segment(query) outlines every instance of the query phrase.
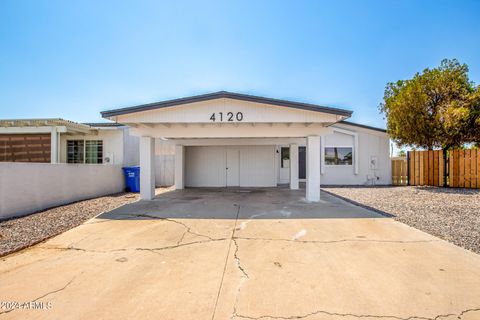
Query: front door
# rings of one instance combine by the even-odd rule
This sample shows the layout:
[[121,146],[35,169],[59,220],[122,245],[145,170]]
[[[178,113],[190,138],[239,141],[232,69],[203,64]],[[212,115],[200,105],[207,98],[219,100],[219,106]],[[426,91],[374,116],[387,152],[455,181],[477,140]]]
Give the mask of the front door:
[[240,152],[239,148],[231,147],[227,147],[226,150],[226,187],[236,187],[240,186]]
[[299,158],[298,156],[299,162],[299,179],[306,179],[306,147],[302,146],[300,147],[299,148]]

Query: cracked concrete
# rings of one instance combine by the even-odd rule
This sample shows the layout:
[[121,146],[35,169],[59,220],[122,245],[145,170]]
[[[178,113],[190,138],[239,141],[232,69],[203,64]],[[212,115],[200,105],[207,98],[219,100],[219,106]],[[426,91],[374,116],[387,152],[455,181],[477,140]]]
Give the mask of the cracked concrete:
[[105,319],[260,319],[351,320],[355,319],[426,320],[480,319],[480,256],[390,219],[322,193],[322,202],[318,204],[307,203],[302,200],[303,192],[278,189],[255,189],[239,192],[229,189],[191,189],[167,193],[150,202],[140,202],[116,209],[65,233],[33,247],[0,259],[0,301],[31,301],[52,302],[52,310],[0,310],[0,319],[100,318]]

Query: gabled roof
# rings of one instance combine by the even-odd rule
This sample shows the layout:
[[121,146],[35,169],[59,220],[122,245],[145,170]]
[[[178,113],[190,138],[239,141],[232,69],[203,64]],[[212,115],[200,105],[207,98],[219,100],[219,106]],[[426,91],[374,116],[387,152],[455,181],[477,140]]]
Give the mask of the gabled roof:
[[343,120],[338,123],[342,124],[341,123],[348,125],[354,126],[367,129],[378,131],[386,133],[387,131],[388,130],[384,129],[367,125],[356,123],[348,121]]
[[110,110],[101,112],[102,117],[106,118],[121,115],[169,107],[191,103],[223,98],[228,98],[238,100],[253,102],[286,107],[325,113],[334,114],[347,117],[351,117],[352,111],[348,110],[318,105],[290,101],[256,96],[229,92],[225,91],[221,91],[212,93],[188,97],[170,100],[124,108]]
[[84,124],[93,127],[97,128],[106,127],[121,127],[126,125],[118,123],[112,122],[102,122],[100,123],[82,123]]

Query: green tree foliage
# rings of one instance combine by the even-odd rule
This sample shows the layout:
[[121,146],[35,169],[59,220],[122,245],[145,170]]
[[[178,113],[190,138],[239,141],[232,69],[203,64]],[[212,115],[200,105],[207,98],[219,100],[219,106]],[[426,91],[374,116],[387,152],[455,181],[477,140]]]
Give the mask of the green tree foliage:
[[400,80],[394,83],[388,83],[384,93],[384,101],[379,105],[380,112],[385,114],[387,121],[387,129],[393,140],[400,146],[405,145],[428,149],[459,147],[466,143],[478,143],[480,139],[480,87],[469,81],[468,74],[468,65],[459,63],[456,59],[442,61],[439,67],[425,70],[421,73],[417,73],[411,80]]

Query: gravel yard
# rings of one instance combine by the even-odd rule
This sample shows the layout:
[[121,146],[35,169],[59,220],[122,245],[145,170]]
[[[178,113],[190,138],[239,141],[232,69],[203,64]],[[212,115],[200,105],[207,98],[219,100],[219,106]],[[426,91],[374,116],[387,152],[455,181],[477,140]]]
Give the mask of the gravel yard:
[[480,254],[480,190],[464,189],[454,189],[431,187],[327,187],[321,189],[356,203],[392,215],[394,219],[453,243],[467,249]]
[[40,242],[46,239],[64,232],[81,224],[91,218],[103,212],[109,211],[115,208],[138,200],[140,195],[132,193],[121,193],[77,202],[70,204],[49,209],[23,217],[0,221],[0,256],[5,255]]

